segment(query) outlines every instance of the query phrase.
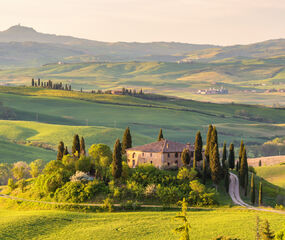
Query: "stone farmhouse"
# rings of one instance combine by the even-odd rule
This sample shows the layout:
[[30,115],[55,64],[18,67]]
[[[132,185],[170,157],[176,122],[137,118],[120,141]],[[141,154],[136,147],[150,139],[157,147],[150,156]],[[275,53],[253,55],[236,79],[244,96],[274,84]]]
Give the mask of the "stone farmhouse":
[[193,159],[194,153],[194,146],[189,144],[190,143],[185,144],[171,141],[166,139],[162,139],[162,140],[144,145],[126,149],[127,159],[129,167],[133,168],[141,164],[148,163],[152,164],[156,167],[160,168],[165,167],[182,167],[181,155],[184,149],[188,149],[190,153],[191,160]]

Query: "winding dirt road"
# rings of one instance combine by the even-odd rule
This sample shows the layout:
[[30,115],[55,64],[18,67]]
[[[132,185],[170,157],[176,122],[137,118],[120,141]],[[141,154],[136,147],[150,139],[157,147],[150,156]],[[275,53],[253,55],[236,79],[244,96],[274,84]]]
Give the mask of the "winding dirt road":
[[240,196],[239,185],[239,180],[237,176],[235,174],[231,173],[230,174],[230,181],[229,190],[229,194],[233,202],[237,205],[245,207],[249,209],[255,210],[258,211],[275,212],[273,213],[285,214],[285,212],[283,211],[274,210],[268,209],[258,208],[250,205],[246,203],[242,200]]

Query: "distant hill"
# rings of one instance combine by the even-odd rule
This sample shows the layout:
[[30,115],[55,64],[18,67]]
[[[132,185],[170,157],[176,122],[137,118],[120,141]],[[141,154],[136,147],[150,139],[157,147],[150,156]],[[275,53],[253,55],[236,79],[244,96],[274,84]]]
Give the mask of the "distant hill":
[[4,31],[0,32],[0,66],[4,67],[11,66],[37,66],[48,63],[60,61],[69,62],[89,62],[108,61],[112,62],[125,61],[161,61],[165,62],[186,61],[193,61],[197,60],[202,61],[228,61],[234,58],[250,58],[280,56],[285,55],[285,39],[274,40],[248,45],[240,45],[224,47],[206,44],[194,44],[171,42],[152,42],[148,43],[126,42],[117,42],[113,43],[96,41],[66,36],[62,36],[51,34],[46,34],[38,32],[32,28],[16,25]]

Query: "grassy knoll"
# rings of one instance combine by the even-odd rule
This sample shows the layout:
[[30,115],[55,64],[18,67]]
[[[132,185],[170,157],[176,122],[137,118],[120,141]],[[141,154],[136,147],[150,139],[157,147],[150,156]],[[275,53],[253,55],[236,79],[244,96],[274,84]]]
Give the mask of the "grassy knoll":
[[56,158],[56,152],[36,147],[32,146],[25,145],[13,143],[12,142],[0,140],[0,147],[1,163],[11,163],[19,161],[24,161],[29,163],[30,162],[39,158],[45,160],[43,161],[48,161],[52,160]]
[[[171,231],[180,224],[173,219],[177,212],[171,211],[155,212],[151,211],[147,212],[94,213],[67,212],[58,210],[31,210],[21,211],[0,207],[0,238],[4,240],[13,239],[107,239],[142,239],[147,240],[153,239],[157,240],[176,239],[180,238]],[[273,213],[258,212],[246,210],[230,209],[206,209],[202,210],[189,210],[189,216],[192,229],[190,236],[194,239],[211,239],[219,235],[238,237],[243,240],[250,240],[255,238],[255,228],[256,216],[269,220],[273,230],[278,231],[285,222],[284,215]]]
[[[71,132],[66,139],[73,134],[75,130],[87,137],[93,134],[97,135],[88,144],[95,142],[102,142],[113,145],[113,139],[120,137],[123,130],[126,126],[130,126],[134,136],[134,144],[139,144],[156,139],[158,130],[162,127],[167,138],[183,142],[193,142],[197,130],[201,130],[205,140],[208,124],[214,123],[218,128],[220,142],[224,141],[238,143],[242,137],[249,144],[259,144],[285,134],[285,126],[283,122],[285,110],[245,105],[204,103],[188,100],[167,98],[158,100],[147,100],[127,96],[95,95],[84,93],[24,88],[11,88],[1,87],[0,91],[1,103],[12,111],[11,119],[27,121],[35,121],[57,125],[74,126],[97,126],[93,129],[83,128],[70,128],[58,126],[53,126],[49,130],[49,125],[45,126],[34,123],[28,123],[22,124],[2,121],[0,127],[0,135],[12,140],[18,140],[45,141],[55,144],[62,139],[68,128]],[[48,136],[48,131],[53,131],[54,137]],[[13,125],[11,131],[5,130]],[[75,96],[67,96],[71,93]],[[57,135],[54,130],[59,131]],[[21,129],[25,129],[24,134]]]
[[[111,128],[92,126],[72,126],[64,125],[46,124],[37,122],[21,121],[16,121],[0,120],[0,137],[10,140],[24,141],[28,144],[32,145],[36,145],[40,146],[41,143],[45,143],[53,148],[57,149],[58,142],[63,141],[70,147],[71,147],[74,134],[79,134],[80,136],[84,136],[86,143],[86,147],[90,147],[93,143],[102,143],[107,144],[111,146],[115,141],[117,137],[121,137],[123,134],[123,129]],[[133,135],[134,140],[134,144],[142,144],[152,140],[151,138],[138,134]]]
[[272,183],[281,187],[285,188],[285,165],[281,165],[277,164],[279,165],[269,166],[259,167],[255,167],[255,169],[257,173],[257,175],[263,178]]
[[[77,63],[60,65],[56,64],[52,65],[47,65],[36,68],[27,68],[5,69],[0,71],[0,78],[4,83],[21,84],[30,85],[31,77],[39,77],[43,79],[49,79],[66,83],[71,83],[74,88],[79,89],[115,89],[123,87],[142,89],[148,91],[191,99],[197,99],[205,101],[251,103],[269,105],[277,104],[285,105],[285,99],[284,94],[277,96],[272,94],[243,92],[253,90],[260,92],[270,88],[284,88],[285,76],[284,62],[285,58],[281,57],[260,59],[240,60],[234,59],[230,61],[220,62],[221,61],[211,62],[174,63],[156,62],[130,62],[108,63]],[[193,94],[199,89],[215,87],[220,87],[222,86],[228,88],[231,94],[220,96],[211,96],[197,95]]]

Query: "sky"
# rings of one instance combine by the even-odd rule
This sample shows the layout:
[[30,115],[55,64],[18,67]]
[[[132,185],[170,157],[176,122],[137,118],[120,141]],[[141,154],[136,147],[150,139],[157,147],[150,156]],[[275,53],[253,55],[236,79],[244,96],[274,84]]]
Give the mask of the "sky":
[[19,24],[31,27],[40,32],[62,35],[67,35],[95,40],[112,42],[121,41],[134,42],[171,41],[193,43],[205,43],[223,45],[244,44],[262,41],[270,39],[285,38],[285,0],[168,0],[9,0],[0,2],[1,15],[0,20],[0,30],[4,30],[13,25]]

